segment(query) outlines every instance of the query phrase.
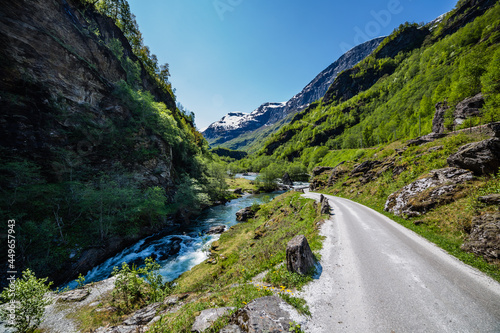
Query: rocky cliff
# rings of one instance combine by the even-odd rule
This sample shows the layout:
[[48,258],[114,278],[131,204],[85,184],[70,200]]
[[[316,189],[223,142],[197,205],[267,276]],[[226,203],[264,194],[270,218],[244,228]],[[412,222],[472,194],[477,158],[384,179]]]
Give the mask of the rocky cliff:
[[195,139],[198,134],[187,119],[176,109],[174,96],[156,78],[150,75],[113,19],[100,14],[88,2],[75,0],[3,0],[0,18],[0,109],[0,214],[3,219],[16,219],[18,236],[17,267],[29,266],[40,275],[48,275],[59,283],[75,277],[137,239],[160,229],[167,222],[161,213],[166,202],[173,203],[179,174],[197,172],[194,156],[200,152]]
[[222,144],[236,138],[263,127],[274,124],[290,115],[303,110],[311,103],[322,98],[339,73],[352,67],[371,53],[382,41],[385,37],[380,37],[366,42],[355,47],[347,52],[318,75],[299,93],[292,97],[289,101],[281,103],[265,103],[260,106],[250,114],[240,113],[231,113],[225,116],[219,121],[213,123],[202,133],[212,146]]

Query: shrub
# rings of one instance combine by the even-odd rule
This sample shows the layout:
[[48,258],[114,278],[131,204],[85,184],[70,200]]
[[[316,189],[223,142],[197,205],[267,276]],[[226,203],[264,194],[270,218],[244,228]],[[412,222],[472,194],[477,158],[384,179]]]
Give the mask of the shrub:
[[46,284],[47,278],[42,279],[38,279],[31,270],[28,269],[22,272],[22,277],[17,279],[7,288],[1,293],[3,301],[13,304],[13,308],[5,307],[0,310],[0,319],[7,321],[8,325],[14,327],[18,332],[27,333],[35,332],[36,328],[40,325],[46,306],[52,303],[52,299],[44,297],[53,282]]

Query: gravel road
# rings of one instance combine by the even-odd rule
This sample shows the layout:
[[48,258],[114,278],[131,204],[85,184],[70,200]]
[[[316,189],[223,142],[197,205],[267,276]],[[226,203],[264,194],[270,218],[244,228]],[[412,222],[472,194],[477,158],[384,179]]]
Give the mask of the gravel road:
[[[321,255],[322,272],[319,278],[306,286],[300,296],[306,299],[311,309],[312,319],[303,325],[306,332],[322,333],[347,332],[482,332],[500,332],[500,284],[460,261],[413,232],[371,209],[346,199],[328,196],[332,210],[332,217],[322,226],[322,234],[327,237]],[[320,195],[306,191],[305,196],[319,200]]]

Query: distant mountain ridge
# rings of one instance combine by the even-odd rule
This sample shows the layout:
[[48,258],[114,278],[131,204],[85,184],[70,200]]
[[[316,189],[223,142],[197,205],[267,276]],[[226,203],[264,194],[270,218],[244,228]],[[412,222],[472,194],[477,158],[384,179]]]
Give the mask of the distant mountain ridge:
[[[241,148],[240,144],[231,145],[226,143],[241,136],[262,128],[262,127],[272,125],[285,118],[289,115],[300,111],[304,109],[311,103],[323,97],[339,73],[352,67],[365,58],[380,44],[385,37],[380,37],[371,40],[352,48],[315,77],[301,92],[292,97],[289,101],[280,103],[264,103],[251,113],[235,112],[229,113],[220,120],[211,124],[202,133],[212,146],[221,145],[230,148]],[[251,140],[245,140],[244,145],[251,144]]]

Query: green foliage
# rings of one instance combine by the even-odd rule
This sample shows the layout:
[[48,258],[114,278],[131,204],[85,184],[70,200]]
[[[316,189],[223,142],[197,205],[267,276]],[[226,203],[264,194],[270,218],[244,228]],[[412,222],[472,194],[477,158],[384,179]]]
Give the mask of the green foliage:
[[85,284],[85,277],[80,273],[78,277],[75,281],[77,282],[77,288],[80,288],[84,286]]
[[290,322],[289,325],[290,325],[289,332],[299,333],[303,333],[304,332],[301,328],[300,324],[298,324],[295,322]]
[[161,300],[171,292],[171,285],[163,283],[162,277],[159,273],[160,265],[151,258],[146,258],[145,263],[145,267],[138,268],[134,265],[130,266],[123,261],[121,268],[114,267],[112,275],[116,276],[115,287],[112,292],[113,304],[124,312],[128,312],[145,304],[157,302]]
[[312,276],[314,273],[314,269],[306,275],[301,275],[297,273],[291,272],[286,269],[286,265],[281,265],[280,267],[270,270],[266,276],[265,281],[275,286],[284,286],[290,288],[300,288],[309,282],[313,280]]
[[25,333],[30,333],[35,332],[36,328],[40,325],[46,306],[52,303],[51,299],[45,296],[50,291],[50,287],[52,283],[46,284],[47,278],[43,279],[38,279],[31,270],[27,269],[22,273],[22,277],[17,279],[11,284],[9,288],[5,288],[1,295],[4,302],[14,306],[14,310],[12,314],[7,306],[0,309],[0,318],[8,323],[12,320],[13,326],[18,332]]
[[280,294],[279,292],[280,297],[284,299],[287,303],[291,305],[296,309],[297,309],[299,313],[307,315],[311,315],[309,308],[306,301],[302,298],[294,297],[285,292],[281,292]]

